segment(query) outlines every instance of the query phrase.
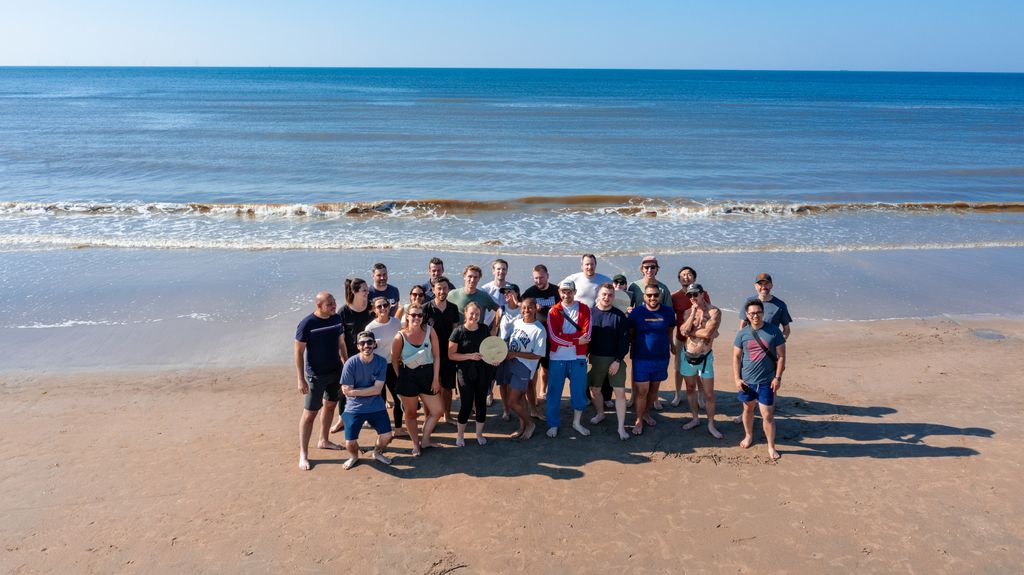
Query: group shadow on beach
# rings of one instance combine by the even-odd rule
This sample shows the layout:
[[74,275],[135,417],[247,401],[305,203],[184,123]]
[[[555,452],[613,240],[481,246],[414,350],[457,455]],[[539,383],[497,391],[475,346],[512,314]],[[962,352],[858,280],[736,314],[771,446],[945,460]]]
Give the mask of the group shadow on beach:
[[[690,415],[684,403],[678,407],[668,407],[655,415],[658,425],[626,441],[619,440],[611,420],[592,427],[590,437],[582,437],[566,425],[567,433],[554,440],[539,434],[526,442],[503,438],[516,429],[515,419],[506,423],[492,408],[488,416],[488,442],[485,447],[468,440],[466,447],[456,448],[454,444],[454,426],[440,424],[433,439],[440,447],[426,449],[421,457],[412,457],[409,440],[399,437],[387,449],[393,458],[393,466],[372,465],[382,472],[400,478],[429,478],[462,474],[474,477],[513,477],[540,475],[559,480],[584,477],[584,465],[600,461],[637,465],[668,458],[684,458],[694,462],[727,460],[740,464],[773,464],[762,452],[760,423],[755,423],[755,444],[750,450],[741,450],[737,444],[743,436],[742,426],[720,415],[718,428],[725,436],[722,440],[711,437],[702,426],[686,432],[680,428]],[[993,437],[994,431],[983,428],[963,428],[924,422],[877,421],[897,413],[897,409],[881,406],[858,406],[808,400],[798,397],[779,397],[776,403],[777,447],[785,457],[805,456],[850,458],[863,457],[886,459],[926,457],[965,457],[978,455],[979,451],[970,447],[929,445],[926,440],[934,436]],[[720,414],[739,414],[740,404],[733,395],[719,392]],[[344,459],[318,459],[317,464],[342,464]],[[570,409],[564,400],[562,410]]]

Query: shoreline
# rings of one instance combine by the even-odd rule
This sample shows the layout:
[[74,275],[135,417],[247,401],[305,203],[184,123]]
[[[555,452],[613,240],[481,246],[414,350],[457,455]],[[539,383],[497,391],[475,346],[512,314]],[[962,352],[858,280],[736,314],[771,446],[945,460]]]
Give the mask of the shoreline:
[[[506,439],[516,423],[501,422],[498,402],[488,411],[487,446],[453,447],[454,428],[441,424],[436,437],[441,446],[414,460],[407,440],[397,438],[388,449],[395,462],[389,469],[364,459],[353,471],[342,471],[343,454],[312,449],[313,470],[296,470],[296,425],[301,406],[290,365],[255,368],[207,368],[119,373],[36,373],[29,378],[0,374],[0,457],[13,463],[0,472],[1,569],[14,572],[144,570],[148,572],[359,569],[368,571],[436,573],[465,564],[467,572],[631,567],[651,571],[676,570],[682,560],[694,570],[781,571],[1011,571],[1024,560],[1024,498],[1015,487],[1024,457],[1017,448],[1024,435],[1024,402],[1017,393],[1012,351],[1024,340],[1024,321],[1002,319],[956,322],[936,319],[805,327],[795,324],[788,373],[777,403],[779,462],[770,462],[758,427],[752,449],[738,448],[741,432],[729,420],[739,405],[728,386],[730,333],[716,343],[720,442],[703,430],[681,431],[687,412],[667,405],[656,427],[623,443],[615,436],[613,412],[584,439],[565,425],[557,440],[537,435],[525,444]],[[972,335],[978,328],[999,332],[1002,341]],[[374,436],[367,428],[359,441],[368,447]],[[662,399],[670,398],[671,382],[663,385]]]

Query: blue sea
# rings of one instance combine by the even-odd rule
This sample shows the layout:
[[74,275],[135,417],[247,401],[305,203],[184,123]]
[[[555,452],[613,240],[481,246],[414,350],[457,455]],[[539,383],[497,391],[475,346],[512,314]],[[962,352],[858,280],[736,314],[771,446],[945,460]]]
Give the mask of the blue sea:
[[521,255],[678,253],[819,252],[1024,246],[1024,74],[432,69],[0,68],[0,251],[85,247],[256,250],[420,249]]

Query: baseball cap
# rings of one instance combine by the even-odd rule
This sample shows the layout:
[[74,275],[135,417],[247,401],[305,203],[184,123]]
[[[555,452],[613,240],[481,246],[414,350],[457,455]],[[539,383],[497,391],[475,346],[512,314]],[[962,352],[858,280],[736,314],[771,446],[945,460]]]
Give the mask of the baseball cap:
[[510,291],[514,291],[517,295],[521,293],[519,286],[513,283],[509,282],[504,286],[499,289],[499,293],[503,294]]
[[576,287],[574,281],[570,280],[563,280],[559,285],[559,290],[569,290],[576,291]]
[[356,342],[359,343],[368,340],[376,344],[376,338],[374,333],[370,331],[362,331],[357,335]]
[[628,281],[626,277],[622,274],[616,274],[612,279],[613,283],[628,283]]
[[704,292],[702,285],[698,283],[693,283],[688,286],[685,293],[688,295],[698,295]]
[[773,281],[771,275],[767,273],[761,273],[757,275],[755,279],[755,283],[762,282],[760,281],[765,281],[773,283]]
[[655,265],[659,265],[658,261],[656,257],[652,255],[648,255],[643,258],[641,264],[642,265],[650,263]]

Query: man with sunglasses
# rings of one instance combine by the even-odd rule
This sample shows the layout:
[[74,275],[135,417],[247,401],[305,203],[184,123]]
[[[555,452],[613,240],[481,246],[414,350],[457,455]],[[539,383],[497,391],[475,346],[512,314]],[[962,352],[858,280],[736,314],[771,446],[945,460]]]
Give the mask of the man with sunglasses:
[[764,322],[764,304],[758,299],[752,299],[745,304],[744,311],[748,325],[740,329],[734,340],[733,361],[733,370],[739,400],[743,405],[742,421],[745,435],[739,446],[749,448],[753,442],[754,407],[756,402],[761,414],[770,458],[774,460],[780,457],[775,447],[774,401],[776,392],[781,386],[783,373],[786,367],[786,346],[782,331],[776,327]]
[[645,285],[642,296],[644,300],[643,305],[633,307],[627,318],[629,326],[633,333],[632,344],[633,397],[636,420],[633,433],[640,436],[645,426],[654,426],[657,422],[648,414],[648,408],[654,405],[661,382],[667,380],[670,357],[676,351],[672,335],[676,328],[675,314],[671,306],[662,304],[663,294],[657,285]]
[[329,430],[340,395],[340,381],[342,365],[346,355],[342,319],[337,313],[337,305],[334,296],[327,292],[321,292],[316,295],[314,312],[304,318],[297,326],[294,347],[294,357],[299,391],[304,397],[304,407],[300,420],[300,445],[299,468],[308,471],[311,467],[308,455],[308,446],[316,416],[323,409],[320,438],[317,445],[319,449],[341,450],[341,446],[329,441]]
[[[690,307],[683,312],[684,320],[677,330],[683,348],[677,356],[678,371],[685,381],[687,399],[692,415],[692,420],[682,426],[685,431],[699,426],[700,421],[699,416],[698,393],[703,393],[705,400],[705,409],[708,419],[707,430],[714,438],[721,439],[722,435],[715,427],[714,360],[712,348],[713,342],[719,335],[719,327],[722,319],[720,310],[708,303],[705,290],[700,284],[692,283],[686,289],[685,293],[690,301]],[[698,383],[704,384],[698,390]]]
[[646,286],[656,286],[659,290],[661,295],[660,304],[666,306],[671,306],[671,293],[668,287],[657,279],[656,277],[660,268],[657,258],[651,254],[643,258],[640,267],[641,277],[630,285],[628,289],[631,297],[631,305],[634,307],[641,306],[645,303],[644,292]]
[[345,445],[350,457],[343,465],[344,470],[350,469],[358,463],[360,455],[358,440],[363,425],[368,422],[378,434],[372,457],[380,463],[390,466],[391,460],[382,453],[392,439],[392,427],[381,392],[384,388],[388,364],[384,358],[374,353],[377,345],[375,335],[367,330],[357,334],[356,343],[359,353],[345,362],[341,376],[341,390],[348,400],[342,415],[345,425]]

